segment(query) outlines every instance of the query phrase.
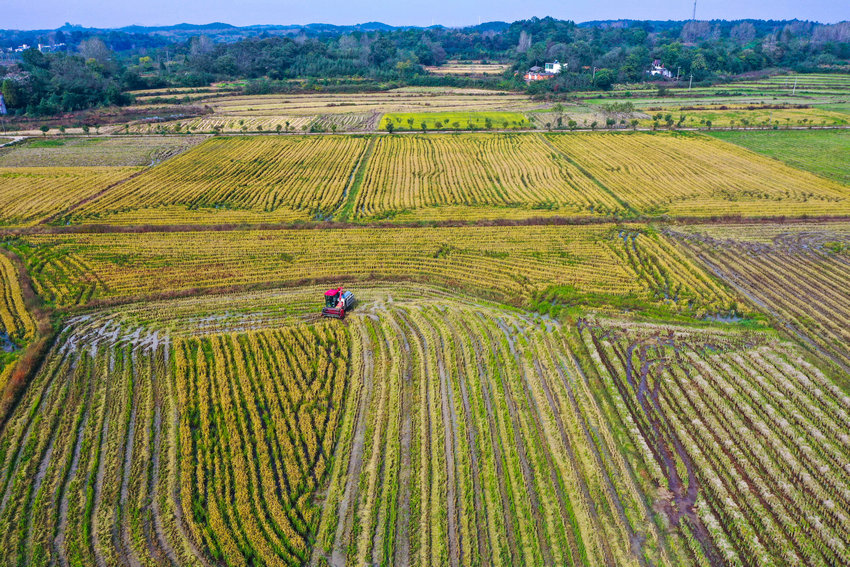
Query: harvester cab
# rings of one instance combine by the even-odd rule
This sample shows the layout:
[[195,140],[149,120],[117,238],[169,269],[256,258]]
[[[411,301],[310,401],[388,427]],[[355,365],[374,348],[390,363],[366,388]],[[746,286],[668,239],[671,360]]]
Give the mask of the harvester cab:
[[344,319],[347,311],[354,307],[355,299],[353,293],[341,288],[328,289],[325,293],[325,305],[322,310],[322,316]]

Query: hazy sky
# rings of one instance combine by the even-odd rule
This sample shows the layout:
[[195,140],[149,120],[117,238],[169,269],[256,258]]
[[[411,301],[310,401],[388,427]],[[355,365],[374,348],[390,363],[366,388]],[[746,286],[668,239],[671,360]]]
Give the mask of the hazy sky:
[[[351,0],[38,0],[0,0],[0,29],[52,29],[68,22],[89,27],[119,27],[132,24],[165,25],[186,22],[199,24],[220,21],[238,25],[261,24],[300,24],[313,23],[354,24],[375,20],[394,25],[429,25],[435,23],[450,26],[460,26],[495,20],[511,21],[537,16],[547,16],[578,21],[619,18],[677,20],[691,18],[693,0],[610,0],[605,2],[568,0]],[[850,0],[698,0],[697,19],[735,19],[744,18],[785,19],[798,18],[832,23],[850,18]]]

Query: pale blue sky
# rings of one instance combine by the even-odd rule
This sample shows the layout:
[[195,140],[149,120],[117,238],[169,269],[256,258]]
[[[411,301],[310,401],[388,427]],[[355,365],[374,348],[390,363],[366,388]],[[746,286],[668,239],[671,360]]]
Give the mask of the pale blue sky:
[[[691,18],[693,0],[615,0],[604,2],[580,0],[375,0],[369,2],[353,0],[155,0],[27,0],[0,0],[0,29],[52,29],[68,22],[89,27],[119,27],[132,24],[167,25],[185,22],[202,23],[221,21],[238,25],[261,24],[296,24],[317,23],[350,24],[379,21],[394,25],[429,25],[435,23],[450,26],[460,26],[495,20],[511,21],[537,16],[547,16],[578,21],[619,18],[677,20]],[[850,0],[698,0],[697,19],[737,19],[742,18],[783,19],[800,18],[830,23],[850,19]]]

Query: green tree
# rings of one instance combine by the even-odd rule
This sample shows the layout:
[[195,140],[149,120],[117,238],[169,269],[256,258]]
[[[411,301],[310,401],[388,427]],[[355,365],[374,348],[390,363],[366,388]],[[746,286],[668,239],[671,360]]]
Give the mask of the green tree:
[[592,81],[594,86],[602,90],[610,90],[613,85],[615,78],[615,73],[610,69],[604,68],[602,69],[598,69],[595,74]]
[[387,119],[385,124],[385,128],[391,135],[396,127],[391,119]]
[[45,137],[47,133],[50,129],[50,127],[46,125],[43,125],[39,128]]

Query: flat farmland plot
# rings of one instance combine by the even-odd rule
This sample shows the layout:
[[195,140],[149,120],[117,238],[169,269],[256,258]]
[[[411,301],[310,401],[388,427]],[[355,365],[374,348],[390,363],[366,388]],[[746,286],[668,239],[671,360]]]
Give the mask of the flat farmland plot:
[[[558,326],[511,311],[459,301],[423,287],[363,291],[363,314],[353,314],[350,325],[285,323],[242,332],[173,334],[123,321],[120,309],[70,320],[0,437],[0,562],[39,565],[77,560],[84,564],[163,561],[181,565],[234,564],[300,565],[313,561],[431,565],[480,564],[640,565],[631,541],[641,539],[640,555],[654,563],[677,564],[687,557],[683,539],[656,524],[639,482],[624,459],[609,457],[617,448],[587,382],[582,379]],[[301,291],[271,301],[300,301]],[[394,296],[405,298],[405,307],[391,305]],[[520,342],[510,338],[515,331],[527,336]],[[160,324],[172,317],[165,305]]]
[[60,305],[84,304],[93,299],[116,298],[233,286],[290,285],[311,281],[413,280],[455,286],[518,301],[552,284],[571,285],[588,292],[613,294],[644,293],[644,286],[610,246],[610,225],[596,225],[584,227],[497,227],[357,229],[146,233],[142,239],[136,234],[92,234],[30,235],[17,240],[13,246],[25,257],[41,296]]
[[658,489],[654,508],[679,527],[695,557],[704,564],[781,564],[832,565],[845,563],[850,535],[850,477],[846,467],[850,453],[846,432],[850,415],[850,399],[816,366],[809,362],[800,347],[756,333],[734,333],[656,325],[611,323],[590,318],[579,322],[579,332],[589,373],[597,375],[612,425],[627,434],[634,452],[629,461],[648,471]]
[[304,322],[322,288],[315,287],[148,302],[90,312],[68,320],[0,435],[0,560],[5,564],[121,563],[197,565],[262,562],[268,565],[338,564],[449,565],[568,565],[841,564],[848,541],[847,442],[850,400],[800,349],[770,333],[587,317],[570,324],[419,284],[360,286],[360,303],[345,322]]
[[385,114],[380,123],[381,129],[386,129],[387,122],[391,121],[396,130],[421,130],[424,122],[426,129],[447,130],[484,130],[489,122],[491,129],[523,129],[531,127],[529,121],[523,114],[515,112],[430,112],[408,113],[391,113]]
[[588,173],[637,211],[644,214],[694,216],[728,215],[759,216],[838,214],[850,214],[850,190],[839,184],[790,167],[740,147],[721,143],[705,136],[681,134],[608,133],[600,134],[546,135],[548,139]]
[[76,219],[108,220],[110,214],[148,209],[155,218],[157,208],[185,207],[187,222],[192,222],[190,209],[231,209],[270,213],[281,209],[285,211],[303,211],[307,214],[336,209],[341,203],[355,166],[368,145],[368,139],[354,137],[254,137],[250,138],[214,138],[191,151],[158,166],[75,212]]
[[378,139],[356,199],[354,214],[361,217],[432,207],[463,205],[469,207],[494,206],[523,206],[528,209],[560,209],[568,213],[610,213],[621,209],[621,204],[535,135],[477,134],[384,137]]
[[850,131],[846,130],[792,130],[790,131],[719,131],[710,133],[713,137],[730,142],[804,170],[850,185]]
[[200,142],[203,138],[195,137],[123,136],[114,136],[103,138],[69,138],[34,140],[5,149],[0,150],[0,167],[28,167],[39,166],[62,167],[107,166],[145,166],[162,161]]
[[[232,564],[300,565],[306,562],[321,512],[313,497],[325,480],[342,417],[347,379],[348,335],[342,326],[325,325],[268,329],[248,333],[172,338],[141,329],[125,328],[101,319],[69,325],[28,389],[20,410],[5,426],[0,443],[2,502],[0,506],[0,562],[7,564],[48,565],[51,561],[114,565],[130,561],[200,566],[226,561]],[[112,339],[101,343],[99,332],[109,332]]]
[[128,167],[0,167],[0,225],[32,225],[53,216],[86,199],[93,197],[103,190],[128,178],[141,169]]
[[688,233],[669,232],[670,236],[690,250],[707,269],[741,292],[749,301],[777,319],[779,323],[818,353],[850,372],[850,334],[847,323],[850,316],[850,228],[846,224],[837,226],[812,226],[799,231],[774,225],[772,233],[754,239],[752,233],[766,232],[762,227],[742,227],[727,230],[722,238],[714,238],[691,226]]

